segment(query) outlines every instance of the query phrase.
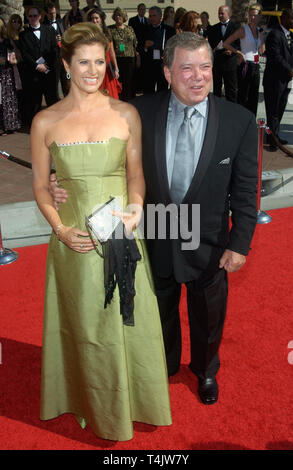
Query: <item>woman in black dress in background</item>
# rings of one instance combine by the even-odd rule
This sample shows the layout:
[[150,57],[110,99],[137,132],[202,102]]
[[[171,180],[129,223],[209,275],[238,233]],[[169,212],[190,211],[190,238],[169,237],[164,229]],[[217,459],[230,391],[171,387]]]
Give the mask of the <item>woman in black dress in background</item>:
[[18,107],[13,66],[17,64],[15,53],[11,41],[7,38],[6,29],[3,20],[0,19],[0,127],[2,131],[0,135],[6,135],[13,132],[21,127],[21,124],[18,115]]

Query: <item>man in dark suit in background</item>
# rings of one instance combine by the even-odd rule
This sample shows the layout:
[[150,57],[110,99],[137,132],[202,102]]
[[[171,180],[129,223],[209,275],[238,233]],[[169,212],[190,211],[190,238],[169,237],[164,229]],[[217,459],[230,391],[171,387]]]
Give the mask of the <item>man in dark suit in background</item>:
[[143,43],[144,34],[145,28],[149,23],[148,19],[146,17],[145,19],[146,7],[145,3],[141,3],[137,6],[137,10],[138,14],[134,17],[130,18],[128,24],[134,29],[138,43]]
[[128,23],[133,29],[135,33],[137,40],[137,47],[136,49],[139,54],[140,62],[140,67],[135,69],[135,92],[141,92],[143,88],[143,75],[145,55],[144,46],[144,41],[145,35],[149,22],[147,18],[145,18],[146,9],[146,5],[144,3],[140,3],[137,7],[138,14],[134,17],[130,18]]
[[[198,392],[203,403],[207,405],[216,403],[218,398],[218,387],[216,376],[220,365],[218,353],[222,335],[227,303],[227,273],[237,271],[245,262],[256,223],[257,161],[257,137],[255,116],[242,106],[228,102],[211,94],[213,54],[206,39],[188,32],[173,36],[167,43],[164,54],[164,73],[172,88],[155,94],[138,97],[132,101],[142,119],[142,153],[144,174],[146,183],[145,213],[147,222],[146,236],[150,228],[154,230],[155,237],[147,237],[147,244],[160,312],[169,376],[179,371],[181,355],[181,336],[179,306],[182,282],[186,284],[190,333],[191,356],[190,369],[198,377],[199,385]],[[157,233],[159,229],[156,218],[149,217],[151,208],[157,207],[166,208],[173,208],[166,228],[166,237],[160,238]],[[185,246],[187,230],[191,240],[199,222],[193,215],[194,205],[200,205],[200,235],[199,246]],[[65,202],[64,191],[52,182],[51,189],[55,194],[55,202]],[[172,224],[179,227],[180,236],[171,237]],[[232,213],[232,227],[229,231],[229,209]]]
[[[263,81],[266,112],[267,120],[267,124],[276,137],[277,137],[282,145],[288,142],[279,137],[279,129],[283,114],[285,110],[289,93],[288,83],[292,80],[293,74],[293,36],[289,29],[293,28],[293,11],[288,9],[283,11],[281,18],[281,24],[269,33],[266,40],[266,64]],[[271,151],[276,151],[277,147],[273,139],[268,135],[268,141]]]
[[55,29],[56,34],[57,38],[57,41],[61,41],[61,37],[64,33],[65,31],[63,23],[60,17],[60,15],[57,15],[56,7],[54,3],[50,2],[46,4],[45,9],[46,14],[43,21],[43,24],[51,26]]
[[142,71],[144,78],[144,83],[143,90],[145,94],[153,93],[168,88],[168,84],[164,76],[163,69],[163,63],[162,58],[165,45],[168,39],[175,34],[175,29],[162,23],[162,11],[159,7],[155,6],[150,8],[149,9],[149,21],[150,23],[147,28],[144,37],[144,50],[145,52]]
[[63,95],[66,96],[69,91],[69,82],[66,78],[66,72],[61,59],[61,38],[64,34],[65,30],[63,22],[60,17],[58,19],[55,4],[50,2],[45,7],[46,14],[44,19],[43,24],[48,25],[53,27],[55,31],[57,44],[57,55],[56,72],[57,88],[59,80],[60,79]]
[[23,85],[26,102],[27,122],[30,125],[34,116],[41,108],[42,96],[45,96],[47,107],[58,101],[57,83],[56,74],[57,48],[56,35],[54,29],[50,26],[40,24],[41,15],[39,9],[35,7],[31,7],[28,12],[29,27],[19,34],[19,44],[24,64],[24,81]]
[[[237,23],[230,22],[230,10],[228,6],[224,5],[219,7],[218,14],[220,22],[212,26],[209,31],[208,40],[214,52],[213,79],[213,93],[217,96],[222,97],[222,85],[224,81],[225,95],[226,99],[232,102],[237,102],[237,55],[223,48],[222,43],[237,30],[241,26]],[[235,41],[232,45],[238,50],[240,47],[239,41]]]

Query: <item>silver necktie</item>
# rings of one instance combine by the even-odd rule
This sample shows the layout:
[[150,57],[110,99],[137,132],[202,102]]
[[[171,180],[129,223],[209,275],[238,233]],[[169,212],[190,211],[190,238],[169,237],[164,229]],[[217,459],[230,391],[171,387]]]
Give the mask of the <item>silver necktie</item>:
[[184,107],[184,118],[178,133],[175,152],[174,164],[171,182],[170,192],[172,200],[177,204],[180,204],[188,190],[193,176],[194,168],[194,152],[195,130],[191,120],[192,115],[198,112],[192,107]]

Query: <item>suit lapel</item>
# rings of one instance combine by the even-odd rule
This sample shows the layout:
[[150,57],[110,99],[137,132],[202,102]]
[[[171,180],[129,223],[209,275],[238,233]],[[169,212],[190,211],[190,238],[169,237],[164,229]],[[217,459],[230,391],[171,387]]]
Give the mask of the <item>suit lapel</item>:
[[36,49],[40,47],[40,41],[37,37],[33,31],[34,30],[29,30],[30,34],[30,41],[33,47]]
[[46,39],[47,27],[41,25],[41,29],[40,44],[40,50],[42,51],[44,48],[45,43],[46,45]]
[[232,32],[230,32],[232,28],[230,20],[226,28],[225,33],[223,37],[224,40],[232,34]]
[[221,23],[217,23],[218,31],[218,36],[219,40],[217,40],[217,45],[220,41],[221,39],[222,41],[223,35],[222,37]]
[[167,92],[162,94],[160,102],[157,109],[157,114],[155,120],[155,158],[157,169],[158,178],[161,183],[162,193],[165,200],[170,199],[169,190],[169,186],[167,173],[166,156],[166,132],[168,113],[168,108],[170,97],[170,90]]
[[[287,37],[286,37],[285,33],[281,27],[280,25],[279,27],[279,31],[280,29],[282,39],[284,42],[290,54],[291,54],[291,49],[288,43]],[[290,35],[291,37],[291,34]]]
[[58,29],[59,29],[58,33],[61,35],[65,34],[64,33],[64,28],[61,20],[57,19],[56,22],[57,20]]
[[[182,202],[187,204],[189,199],[194,200],[195,195],[198,191],[209,165],[214,152],[218,132],[219,120],[219,115],[215,99],[213,95],[209,93],[209,107],[207,127],[201,152],[197,167],[189,188]],[[170,195],[167,172],[166,157],[166,132],[168,112],[168,108],[170,97],[170,91],[166,93],[163,93],[160,102],[158,105],[158,111],[155,120],[155,163],[156,163],[158,179],[161,184],[161,188],[163,200],[168,203],[172,202]]]
[[209,106],[207,127],[201,152],[197,167],[192,180],[189,188],[182,202],[183,203],[187,203],[189,199],[194,200],[195,196],[199,189],[205,174],[207,170],[214,152],[218,132],[219,120],[219,115],[215,99],[213,95],[209,93]]

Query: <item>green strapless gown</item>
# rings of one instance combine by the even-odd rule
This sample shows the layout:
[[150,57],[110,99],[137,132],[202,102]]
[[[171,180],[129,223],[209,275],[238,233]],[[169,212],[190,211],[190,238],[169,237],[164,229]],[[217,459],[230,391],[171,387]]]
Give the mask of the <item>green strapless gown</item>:
[[[66,247],[53,233],[49,245],[47,264],[42,367],[41,408],[41,419],[46,420],[54,418],[64,413],[73,413],[82,425],[87,423],[98,437],[114,440],[130,440],[133,436],[133,421],[157,425],[171,425],[171,417],[167,373],[159,313],[145,247],[142,240],[137,240],[142,259],[137,264],[135,283],[134,327],[123,325],[119,302],[119,291],[117,285],[111,304],[104,310],[104,296],[103,261],[94,250],[86,254],[80,254]],[[127,206],[126,159],[126,141],[112,137],[108,142],[80,143],[58,145],[54,142],[50,148],[60,185],[65,188],[69,196],[67,202],[60,205],[59,213],[63,224],[85,230],[85,215],[90,214],[96,205],[107,201],[110,196],[122,196]]]

